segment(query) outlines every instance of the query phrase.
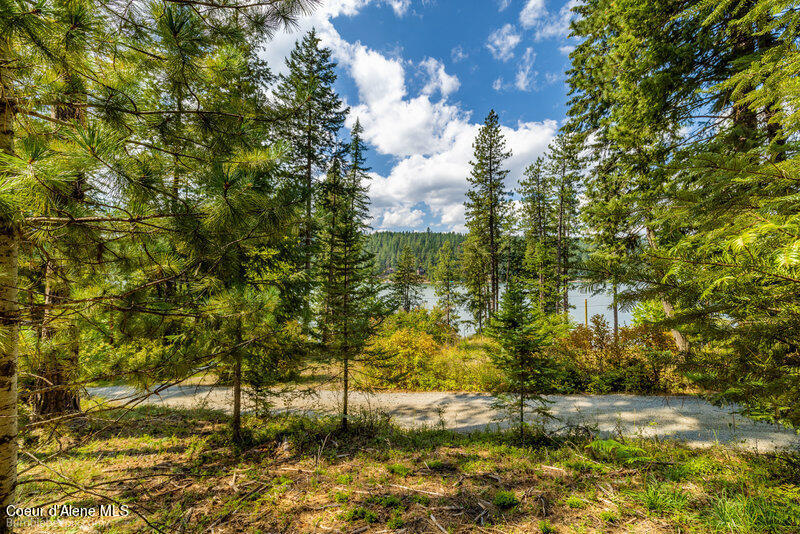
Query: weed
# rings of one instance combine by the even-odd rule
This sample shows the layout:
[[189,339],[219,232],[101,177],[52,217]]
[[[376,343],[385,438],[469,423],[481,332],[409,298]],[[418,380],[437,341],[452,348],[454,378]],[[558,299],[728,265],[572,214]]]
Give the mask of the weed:
[[549,520],[545,519],[539,521],[538,525],[540,530],[542,534],[554,534],[556,531],[552,525]]

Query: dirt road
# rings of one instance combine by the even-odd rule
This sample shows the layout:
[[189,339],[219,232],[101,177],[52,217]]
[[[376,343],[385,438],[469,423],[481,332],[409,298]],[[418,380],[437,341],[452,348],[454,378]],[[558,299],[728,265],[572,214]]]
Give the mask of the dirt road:
[[[620,432],[624,435],[682,440],[691,446],[706,447],[719,442],[764,452],[789,448],[800,449],[800,437],[795,433],[778,425],[751,420],[736,413],[736,406],[716,407],[698,398],[686,396],[666,397],[625,395],[561,395],[548,397],[550,411],[558,420],[547,422],[548,428],[559,428],[568,423],[594,425],[603,433]],[[349,397],[352,411],[363,409],[386,411],[397,425],[407,427],[443,425],[457,431],[469,431],[504,424],[497,420],[498,414],[492,407],[493,397],[487,395],[437,392],[381,393],[370,394],[355,392]],[[182,408],[204,407],[229,411],[232,405],[230,389],[204,386],[173,386],[149,398],[144,402]],[[275,409],[319,414],[336,412],[341,405],[341,393],[334,391],[321,391],[315,396],[298,398],[282,397],[277,400]],[[126,386],[89,388],[90,394],[113,400],[127,398],[138,392]],[[253,406],[245,394],[244,409]]]

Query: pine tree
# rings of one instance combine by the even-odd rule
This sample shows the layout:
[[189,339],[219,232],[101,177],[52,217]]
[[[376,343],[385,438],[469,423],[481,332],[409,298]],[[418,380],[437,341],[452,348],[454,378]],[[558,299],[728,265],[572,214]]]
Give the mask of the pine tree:
[[467,193],[466,212],[467,225],[469,232],[486,250],[489,292],[488,313],[493,313],[497,308],[499,300],[502,230],[508,208],[508,194],[505,188],[505,180],[509,171],[503,168],[503,162],[511,156],[511,151],[506,149],[506,143],[501,131],[497,114],[491,109],[473,144],[474,158],[470,163],[472,168],[468,181],[471,187]]
[[525,417],[528,403],[532,401],[540,405],[534,412],[546,415],[545,405],[546,401],[542,394],[543,390],[552,383],[552,367],[546,354],[547,347],[552,344],[552,334],[541,312],[531,310],[521,284],[517,276],[511,276],[503,295],[498,313],[491,319],[489,334],[500,344],[500,350],[492,354],[492,359],[495,365],[504,375],[504,386],[496,392],[500,397],[500,405],[515,414],[517,420],[520,442],[524,440]]
[[556,288],[561,297],[559,309],[563,315],[568,316],[569,310],[568,294],[571,276],[570,263],[575,247],[573,236],[577,233],[578,217],[578,185],[581,179],[580,172],[579,147],[575,134],[560,133],[547,149],[547,169],[554,191],[554,218],[556,226],[555,254],[557,278]]
[[418,274],[417,263],[416,259],[409,246],[405,246],[399,258],[397,269],[392,275],[391,280],[391,294],[397,308],[407,313],[421,304],[421,285],[423,281],[422,277]]
[[279,127],[280,136],[290,144],[292,153],[289,171],[298,183],[305,209],[300,260],[304,267],[309,284],[312,279],[311,272],[314,250],[314,227],[313,200],[315,196],[314,177],[327,169],[338,148],[338,133],[344,122],[348,111],[333,88],[337,76],[335,71],[336,63],[331,60],[331,50],[320,46],[316,31],[312,30],[297,43],[286,61],[287,73],[280,76],[275,93],[275,98],[284,116]]
[[522,206],[521,214],[523,234],[525,241],[525,282],[540,312],[551,313],[557,308],[559,278],[556,263],[555,233],[556,229],[554,214],[554,198],[551,177],[544,170],[545,161],[540,157],[532,164],[526,168],[518,190]]
[[318,313],[319,337],[327,357],[341,365],[343,403],[342,428],[347,429],[349,412],[348,402],[353,363],[360,362],[368,366],[372,356],[369,349],[369,343],[387,310],[379,295],[379,289],[374,272],[374,257],[366,250],[368,206],[367,190],[365,184],[368,169],[365,165],[365,149],[361,135],[361,125],[357,122],[351,133],[351,141],[348,148],[349,168],[345,169],[341,161],[335,158],[321,187],[320,209],[322,224],[319,240],[320,246],[317,269],[321,279],[318,300]]
[[[26,328],[60,327],[53,340],[67,339],[68,374],[53,366],[68,382],[75,378],[75,327],[87,324],[99,331],[105,327],[92,322],[93,316],[116,308],[124,318],[136,316],[143,323],[184,324],[198,305],[178,311],[163,296],[166,282],[179,279],[172,267],[182,274],[193,273],[198,264],[172,257],[160,264],[162,245],[177,237],[176,228],[198,224],[195,210],[178,219],[166,208],[175,197],[164,184],[176,166],[192,162],[207,172],[213,166],[199,154],[209,152],[209,142],[227,143],[248,126],[259,119],[237,115],[242,110],[230,100],[219,100],[212,87],[225,86],[223,92],[239,96],[224,81],[237,78],[254,48],[250,45],[292,20],[309,3],[295,0],[255,6],[239,2],[199,9],[189,0],[172,13],[191,11],[199,18],[203,54],[207,60],[202,69],[188,69],[185,76],[202,80],[203,90],[192,95],[192,109],[181,109],[162,92],[164,65],[177,61],[158,32],[170,5],[154,4],[119,15],[118,5],[98,2],[49,0],[30,6],[14,2],[0,4],[0,179],[0,231],[2,324],[0,366],[0,500],[3,510],[13,501],[16,477],[18,337],[22,304],[34,319]],[[156,121],[174,115],[198,117],[201,127],[186,136],[178,154],[175,140],[159,136]],[[31,244],[21,252],[26,266],[45,260],[34,286],[42,292],[18,293],[20,240]],[[63,287],[41,283],[43,279],[65,279]],[[74,384],[58,383],[58,391],[74,390]],[[47,308],[48,320],[38,313]],[[45,265],[52,258],[50,275]],[[64,319],[59,325],[50,318]]]
[[483,332],[483,327],[487,320],[491,300],[490,287],[486,282],[489,277],[487,255],[486,249],[473,234],[468,236],[463,246],[460,261],[462,272],[462,278],[467,294],[467,305],[473,318],[473,322],[479,334]]
[[438,305],[444,311],[447,324],[456,327],[459,321],[458,306],[464,301],[463,296],[458,289],[460,280],[460,271],[457,259],[449,241],[445,241],[439,250],[434,268],[432,278],[435,292],[438,298]]

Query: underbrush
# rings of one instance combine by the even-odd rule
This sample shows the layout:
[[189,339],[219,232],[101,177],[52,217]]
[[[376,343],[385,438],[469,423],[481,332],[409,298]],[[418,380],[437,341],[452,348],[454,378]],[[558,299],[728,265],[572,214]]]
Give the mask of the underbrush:
[[[581,393],[604,394],[608,393],[673,394],[693,393],[698,390],[678,370],[679,356],[670,334],[648,325],[621,328],[616,340],[607,322],[599,315],[592,318],[590,327],[580,325],[566,331],[548,350],[548,360],[553,367],[548,374],[552,379],[545,393]],[[429,311],[422,309],[393,315],[386,323],[375,341],[375,348],[387,358],[385,364],[365,372],[367,386],[380,388],[484,392],[504,389],[502,374],[493,363],[492,355],[500,350],[498,343],[486,336],[477,334],[465,339],[459,339],[455,330],[444,322],[442,311],[435,309]]]
[[[353,418],[346,433],[334,418],[245,418],[245,444],[231,444],[225,415],[209,411],[184,411],[147,407],[125,412],[118,410],[68,428],[49,429],[27,439],[26,453],[21,454],[20,506],[35,506],[53,502],[91,508],[113,502],[130,506],[134,513],[126,517],[73,518],[46,525],[51,531],[65,532],[89,530],[117,534],[152,531],[173,532],[412,532],[647,532],[792,533],[800,531],[800,457],[787,454],[760,455],[723,448],[693,450],[668,442],[594,438],[581,433],[552,436],[530,428],[521,443],[516,432],[481,432],[462,434],[439,429],[399,430],[383,415],[366,413]],[[19,530],[26,533],[48,531],[40,524]]]

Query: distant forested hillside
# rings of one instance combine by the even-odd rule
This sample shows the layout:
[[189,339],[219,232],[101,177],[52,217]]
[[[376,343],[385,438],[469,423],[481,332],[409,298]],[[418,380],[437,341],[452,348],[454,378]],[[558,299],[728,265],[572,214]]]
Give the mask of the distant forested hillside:
[[460,245],[466,239],[465,235],[453,232],[378,232],[369,236],[368,243],[368,249],[376,255],[376,263],[384,271],[395,268],[401,252],[406,245],[410,246],[413,253],[417,259],[417,265],[427,273],[435,262],[437,253],[440,248],[445,241],[450,241],[455,250],[460,250]]

